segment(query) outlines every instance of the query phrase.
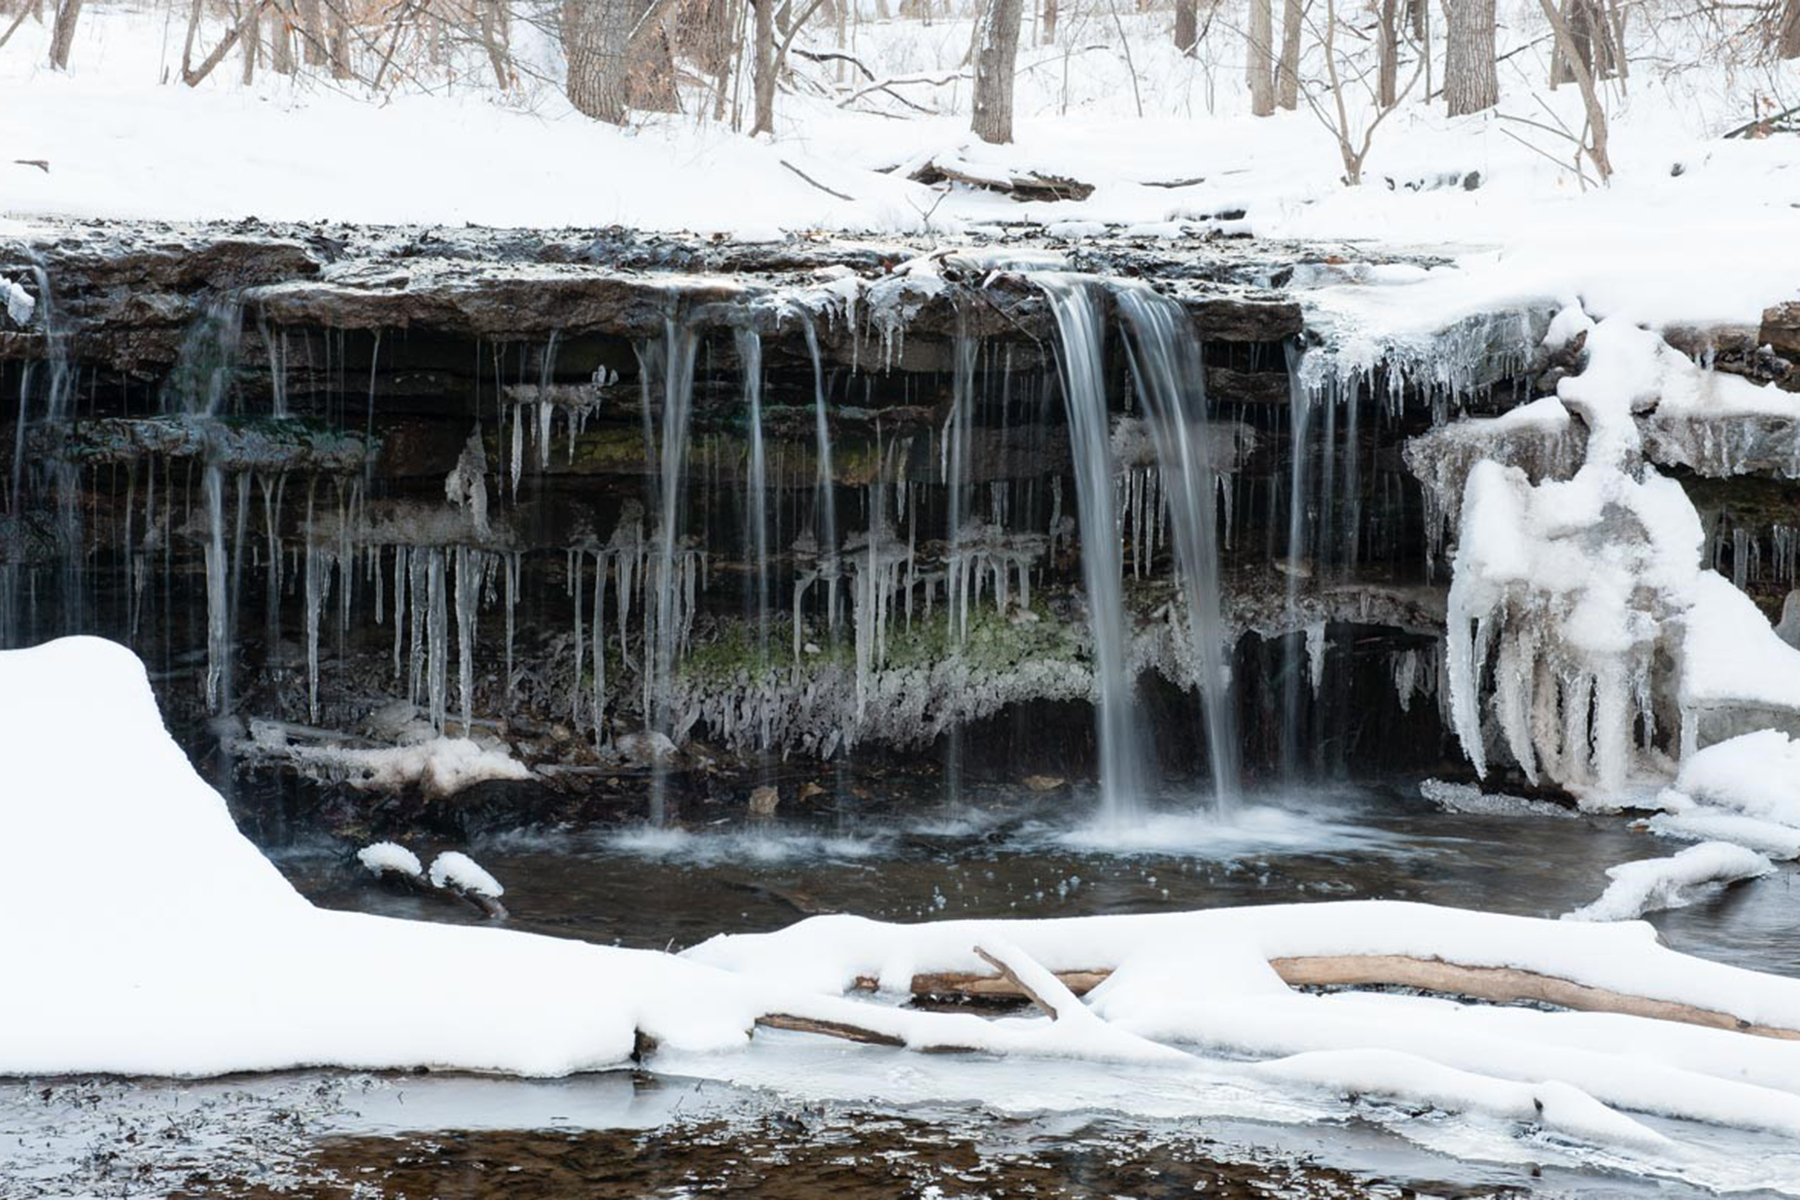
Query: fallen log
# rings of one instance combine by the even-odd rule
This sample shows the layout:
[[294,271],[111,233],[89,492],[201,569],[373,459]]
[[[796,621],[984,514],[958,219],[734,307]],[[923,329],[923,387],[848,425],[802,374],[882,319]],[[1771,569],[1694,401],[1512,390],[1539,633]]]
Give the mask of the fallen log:
[[[1783,1040],[1800,1040],[1800,1030],[1755,1024],[1723,1012],[1671,1001],[1608,990],[1541,973],[1507,967],[1475,966],[1400,955],[1338,955],[1274,958],[1269,963],[1284,982],[1294,987],[1371,986],[1403,987],[1497,1003],[1540,1003],[1576,1011],[1614,1013],[1727,1030]],[[1005,974],[998,975],[947,972],[915,974],[909,987],[914,996],[996,1001],[1034,1000],[1029,994]],[[1085,994],[1111,975],[1107,968],[1057,972],[1056,976],[1076,995]],[[859,976],[854,985],[860,990],[877,991],[878,980]]]
[[1094,186],[1070,178],[1041,174],[1037,172],[1018,172],[977,167],[959,160],[945,160],[940,158],[928,161],[909,176],[913,181],[929,185],[946,182],[957,183],[1007,195],[1018,201],[1041,201],[1085,200],[1094,192]]

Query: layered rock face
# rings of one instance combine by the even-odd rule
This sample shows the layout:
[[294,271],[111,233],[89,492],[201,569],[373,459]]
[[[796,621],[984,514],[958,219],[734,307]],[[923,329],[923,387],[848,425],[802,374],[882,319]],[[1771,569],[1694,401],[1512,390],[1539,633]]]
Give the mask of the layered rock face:
[[[192,749],[297,769],[348,788],[409,787],[447,760],[580,793],[674,766],[735,781],[782,761],[936,762],[953,747],[978,772],[1091,771],[1105,749],[1091,713],[1105,692],[1094,614],[1117,603],[1123,668],[1161,768],[1179,774],[1218,765],[1222,708],[1247,777],[1444,768],[1453,757],[1442,676],[1445,593],[1464,481],[1478,459],[1517,463],[1535,480],[1567,476],[1581,460],[1583,428],[1503,415],[1556,384],[1580,352],[1540,345],[1549,310],[1508,312],[1452,330],[1437,348],[1346,364],[1327,330],[1308,329],[1306,283],[1345,268],[1316,248],[1028,239],[929,247],[850,242],[719,245],[620,233],[244,227],[58,226],[0,248],[9,300],[0,335],[8,471],[0,549],[0,643],[14,646],[77,630],[126,640],[153,664],[164,702]],[[1644,418],[1646,455],[1670,468],[1700,503],[1710,557],[1773,614],[1796,578],[1793,431],[1774,410],[1726,414],[1668,403]],[[1778,339],[1712,348],[1717,369],[1794,381]],[[1117,538],[1117,579],[1083,576],[1095,528]],[[1155,375],[1195,340],[1175,418]],[[1075,332],[1043,280],[1053,269],[1093,315]],[[1174,324],[1143,323],[1143,284]],[[1212,544],[1200,555],[1190,534],[1203,510]]]

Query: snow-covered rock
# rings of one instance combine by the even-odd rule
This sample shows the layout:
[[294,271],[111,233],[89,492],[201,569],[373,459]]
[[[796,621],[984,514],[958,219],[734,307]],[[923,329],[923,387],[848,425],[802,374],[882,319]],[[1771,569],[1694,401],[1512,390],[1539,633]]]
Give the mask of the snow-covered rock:
[[416,879],[423,879],[423,869],[417,856],[411,851],[393,842],[383,841],[365,846],[359,850],[356,857],[359,863],[377,877],[390,874]]
[[465,854],[455,851],[448,851],[438,855],[432,863],[429,874],[430,883],[435,887],[447,888],[477,896],[498,898],[504,894],[504,888],[491,874]]
[[1600,897],[1589,904],[1566,915],[1565,919],[1581,921],[1618,921],[1635,919],[1645,913],[1684,906],[1692,902],[1696,889],[1715,884],[1725,884],[1766,875],[1775,870],[1771,862],[1761,854],[1729,841],[1708,841],[1690,847],[1670,857],[1628,862],[1608,869],[1607,874],[1612,881]]

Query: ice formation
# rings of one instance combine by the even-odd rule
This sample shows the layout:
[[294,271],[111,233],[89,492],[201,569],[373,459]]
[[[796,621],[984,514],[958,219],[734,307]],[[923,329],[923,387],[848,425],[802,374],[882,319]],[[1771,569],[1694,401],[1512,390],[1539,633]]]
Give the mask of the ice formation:
[[[1464,485],[1448,610],[1447,662],[1454,728],[1477,773],[1486,774],[1491,747],[1501,745],[1533,783],[1541,774],[1600,808],[1623,802],[1636,774],[1661,770],[1659,755],[1673,743],[1684,755],[1717,736],[1721,714],[1800,715],[1800,656],[1777,638],[1750,601],[1719,576],[1701,568],[1702,533],[1698,516],[1680,485],[1645,463],[1637,416],[1672,396],[1677,410],[1690,403],[1690,364],[1655,334],[1615,317],[1586,329],[1586,369],[1558,383],[1558,397],[1587,430],[1584,460],[1570,478],[1532,480],[1521,467],[1483,458],[1471,465]],[[1506,443],[1511,430],[1497,421],[1483,428]],[[1552,429],[1547,410],[1530,424]]]

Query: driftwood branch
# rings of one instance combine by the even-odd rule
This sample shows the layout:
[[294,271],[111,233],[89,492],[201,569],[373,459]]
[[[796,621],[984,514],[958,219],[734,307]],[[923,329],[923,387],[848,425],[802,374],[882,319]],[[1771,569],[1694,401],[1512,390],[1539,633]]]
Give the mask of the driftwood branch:
[[[183,81],[187,86],[195,87],[209,75],[260,17],[269,4],[269,0],[257,0],[250,7],[246,15],[227,32],[217,47],[203,60],[198,68],[190,70],[184,57],[182,72]],[[189,32],[190,40],[195,30],[191,23]],[[194,12],[200,11],[197,4]]]
[[[1397,955],[1338,955],[1274,958],[1270,965],[1289,986],[1394,986],[1499,1003],[1535,1002],[1578,1011],[1615,1013],[1734,1031],[1783,1040],[1800,1040],[1800,1030],[1750,1023],[1732,1014],[1681,1003],[1609,990],[1554,976],[1513,968],[1465,965],[1438,960]],[[914,995],[993,1000],[1036,1000],[1004,972],[1000,976],[963,973],[916,974],[910,985]],[[1109,969],[1057,972],[1056,977],[1076,995],[1084,994],[1109,976]],[[860,990],[875,990],[877,981],[863,976],[855,982]]]
[[[1043,995],[1024,981],[1011,965],[980,946],[975,946],[973,952],[1001,973],[1001,978],[1051,1018],[1061,1020],[1065,1014],[1052,999]],[[1069,998],[1074,999],[1071,992]]]
[[831,188],[821,183],[790,163],[783,159],[780,164],[801,179],[815,188],[841,200],[853,202],[855,198]]

